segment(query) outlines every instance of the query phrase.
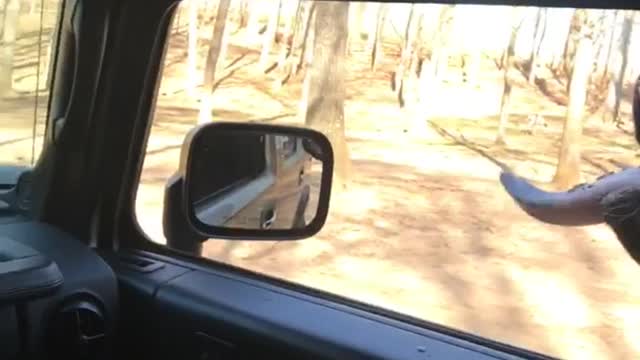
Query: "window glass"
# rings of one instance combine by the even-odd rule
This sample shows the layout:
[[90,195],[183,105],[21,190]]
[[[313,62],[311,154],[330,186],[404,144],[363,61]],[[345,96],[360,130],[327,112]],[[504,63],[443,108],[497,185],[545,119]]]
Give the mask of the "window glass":
[[0,165],[33,165],[40,154],[46,123],[47,111],[53,55],[55,48],[55,36],[62,0],[0,0]]
[[[239,138],[230,136],[211,136],[207,138],[199,137],[199,144],[207,144],[204,151],[207,155],[199,158],[203,161],[195,162],[193,171],[198,173],[200,177],[206,177],[206,181],[198,182],[193,189],[194,200],[197,202],[205,199],[210,200],[243,184],[255,179],[266,170],[267,162],[265,151],[265,142],[264,135],[258,134],[253,136],[246,135]],[[239,146],[229,146],[229,140],[243,141],[241,146],[245,151],[238,153],[229,153],[229,148],[235,148]],[[211,166],[212,162],[228,170],[223,173],[218,168]]]
[[[638,13],[630,11],[496,6],[302,1],[184,0],[173,18],[161,84],[136,202],[138,220],[151,240],[163,244],[162,211],[165,182],[178,168],[180,147],[186,133],[201,122],[230,121],[309,126],[330,132],[337,161],[345,165],[335,175],[338,185],[332,194],[330,214],[324,229],[313,238],[292,242],[265,242],[210,240],[203,244],[205,257],[333,293],[510,344],[564,358],[640,358],[640,301],[640,267],[633,262],[607,225],[557,226],[535,219],[520,208],[500,182],[501,171],[507,167],[540,188],[559,191],[638,162],[631,107],[635,80],[640,73]],[[330,69],[336,86],[327,89],[313,72]],[[295,154],[297,144],[279,138],[275,146],[286,156]],[[231,162],[255,155],[249,150],[244,154],[219,153]],[[226,26],[213,27],[218,13]]]

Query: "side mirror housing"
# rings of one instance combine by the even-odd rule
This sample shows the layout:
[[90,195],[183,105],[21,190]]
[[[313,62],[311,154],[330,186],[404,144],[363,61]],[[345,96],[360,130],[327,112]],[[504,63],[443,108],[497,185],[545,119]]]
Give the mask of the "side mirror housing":
[[328,214],[333,165],[333,152],[329,141],[324,135],[314,130],[285,126],[239,123],[216,122],[195,127],[186,137],[182,146],[179,170],[168,182],[165,191],[164,228],[169,246],[187,252],[201,252],[201,242],[209,238],[218,238],[244,240],[296,240],[313,236],[322,228]]

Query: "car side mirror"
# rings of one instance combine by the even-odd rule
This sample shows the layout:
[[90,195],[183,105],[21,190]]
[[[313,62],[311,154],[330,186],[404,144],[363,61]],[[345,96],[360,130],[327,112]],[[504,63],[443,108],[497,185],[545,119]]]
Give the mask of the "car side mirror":
[[198,126],[188,133],[182,146],[179,170],[166,187],[164,227],[169,246],[175,245],[177,249],[193,252],[199,248],[192,243],[209,238],[248,240],[296,240],[313,236],[323,227],[328,213],[333,165],[333,152],[329,141],[324,135],[314,130],[285,126],[239,123],[217,122]]

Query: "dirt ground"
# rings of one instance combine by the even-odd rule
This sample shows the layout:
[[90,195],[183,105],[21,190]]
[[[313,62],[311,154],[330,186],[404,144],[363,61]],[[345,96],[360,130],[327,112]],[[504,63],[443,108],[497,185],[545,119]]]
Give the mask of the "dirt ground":
[[[212,240],[205,244],[206,257],[380,306],[423,319],[537,351],[566,358],[639,358],[640,348],[636,340],[640,334],[640,286],[634,280],[640,276],[640,269],[626,254],[606,225],[567,229],[536,222],[519,209],[500,187],[498,161],[506,164],[519,174],[535,181],[548,182],[553,176],[565,108],[535,87],[520,83],[514,91],[514,105],[506,147],[494,147],[501,87],[497,70],[487,67],[477,85],[461,84],[454,79],[440,87],[434,108],[434,122],[416,126],[414,110],[400,109],[388,85],[393,62],[389,59],[376,74],[366,70],[366,57],[355,49],[350,63],[345,110],[347,137],[354,171],[349,190],[332,198],[330,216],[325,228],[313,238],[301,241],[264,243]],[[185,38],[173,36],[138,194],[137,211],[140,223],[154,241],[164,241],[160,225],[164,181],[176,169],[181,139],[196,121],[198,102],[183,92],[184,53],[179,51]],[[254,121],[303,125],[297,111],[301,83],[300,78],[282,88],[273,87],[274,74],[256,74],[257,53],[232,45],[223,78],[215,97],[214,120]],[[626,131],[601,122],[597,114],[585,121],[583,172],[586,181],[603,173],[636,163],[636,144]],[[550,124],[535,137],[522,132],[527,114],[541,111]]]
[[[387,58],[376,74],[367,70],[367,57],[356,48],[349,63],[345,110],[346,132],[353,168],[349,190],[333,196],[329,219],[324,229],[313,238],[294,242],[261,242],[209,240],[205,245],[205,256],[279,278],[331,292],[475,334],[563,358],[590,359],[640,359],[640,283],[640,267],[629,258],[606,225],[566,229],[536,222],[519,209],[500,187],[498,162],[503,162],[519,174],[543,183],[553,178],[565,107],[553,102],[554,97],[522,82],[514,89],[514,105],[506,147],[494,147],[501,87],[496,69],[486,65],[477,84],[461,84],[454,69],[450,80],[440,87],[432,106],[433,122],[414,121],[421,109],[400,109],[389,86],[394,60]],[[184,92],[185,35],[172,36],[138,193],[136,213],[141,226],[153,241],[164,242],[161,223],[164,183],[176,169],[183,136],[196,124],[199,102]],[[282,88],[274,87],[275,74],[256,73],[257,51],[240,47],[233,40],[214,102],[214,120],[252,121],[303,125],[297,111],[302,79],[297,78]],[[640,148],[626,131],[601,122],[596,114],[585,121],[582,170],[587,181],[605,172],[637,163],[636,154]],[[22,163],[30,160],[34,97],[27,93],[0,100],[0,162]],[[550,124],[535,137],[522,132],[527,114],[541,111]],[[42,133],[41,119],[40,110],[38,134]]]

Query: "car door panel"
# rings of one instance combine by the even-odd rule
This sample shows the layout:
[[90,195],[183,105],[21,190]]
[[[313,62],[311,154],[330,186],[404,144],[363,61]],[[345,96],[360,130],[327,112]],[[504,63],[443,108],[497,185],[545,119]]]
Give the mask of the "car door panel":
[[272,284],[223,271],[207,269],[195,264],[135,250],[127,256],[164,264],[157,271],[146,273],[121,265],[117,255],[106,253],[105,257],[115,270],[120,284],[123,308],[140,309],[127,314],[124,325],[138,340],[143,333],[149,346],[148,354],[161,357],[179,353],[181,359],[195,359],[206,358],[204,354],[217,354],[216,359],[270,358],[323,359],[483,359],[547,358],[541,355],[501,345],[514,351],[516,355],[404,323]]
[[[199,218],[204,219],[210,224],[223,225],[232,228],[257,229],[271,228],[278,229],[288,229],[294,226],[296,211],[305,187],[304,176],[309,157],[299,144],[300,140],[289,136],[273,135],[264,135],[264,171],[256,177],[234,187],[233,189],[211,199],[207,198],[200,200],[196,210]],[[286,146],[286,142],[279,138],[286,138],[293,139],[293,145],[288,153]]]

